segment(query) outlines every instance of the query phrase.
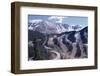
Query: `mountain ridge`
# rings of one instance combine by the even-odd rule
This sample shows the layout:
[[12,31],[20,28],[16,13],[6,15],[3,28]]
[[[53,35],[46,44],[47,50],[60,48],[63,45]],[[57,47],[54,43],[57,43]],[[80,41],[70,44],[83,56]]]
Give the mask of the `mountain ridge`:
[[64,32],[74,31],[78,31],[86,27],[82,27],[81,25],[72,25],[61,23],[54,23],[47,20],[32,20],[34,21],[30,21],[28,24],[28,28],[29,30],[38,31],[42,33],[53,34],[60,34]]

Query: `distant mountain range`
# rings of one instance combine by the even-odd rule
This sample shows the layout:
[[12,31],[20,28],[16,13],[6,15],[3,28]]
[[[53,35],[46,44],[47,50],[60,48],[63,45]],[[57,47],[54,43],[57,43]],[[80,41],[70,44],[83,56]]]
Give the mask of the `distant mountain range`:
[[59,23],[55,23],[45,20],[32,20],[32,21],[28,23],[28,29],[30,30],[37,31],[42,33],[51,34],[59,34],[65,32],[74,31],[78,31],[84,28],[85,27],[83,27],[80,25],[72,25]]

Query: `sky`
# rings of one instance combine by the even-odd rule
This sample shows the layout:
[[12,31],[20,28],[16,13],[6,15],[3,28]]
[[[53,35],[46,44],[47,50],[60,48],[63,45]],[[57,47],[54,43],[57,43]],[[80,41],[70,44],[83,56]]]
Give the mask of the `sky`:
[[48,15],[28,15],[28,21],[30,22],[36,20],[45,20],[50,21],[56,23],[62,23],[72,25],[79,25],[84,26],[82,27],[88,26],[88,17],[74,16],[62,16]]

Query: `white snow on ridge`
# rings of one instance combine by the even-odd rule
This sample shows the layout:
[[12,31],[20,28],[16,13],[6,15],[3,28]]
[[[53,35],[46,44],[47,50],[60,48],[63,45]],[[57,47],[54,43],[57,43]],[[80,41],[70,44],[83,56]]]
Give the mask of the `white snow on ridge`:
[[66,32],[68,30],[66,29],[60,24],[61,25],[56,25],[57,27],[56,26],[57,29],[58,34],[59,33]]
[[28,27],[29,30],[33,30],[33,27],[31,26]]

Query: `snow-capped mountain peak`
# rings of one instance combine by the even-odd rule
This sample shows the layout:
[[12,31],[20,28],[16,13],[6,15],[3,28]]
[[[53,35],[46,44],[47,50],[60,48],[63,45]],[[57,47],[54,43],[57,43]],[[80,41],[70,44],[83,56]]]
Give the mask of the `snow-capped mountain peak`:
[[59,23],[55,23],[45,20],[39,19],[35,19],[37,20],[33,20],[29,21],[29,27],[28,28],[29,30],[38,31],[42,33],[53,34],[59,34],[63,32],[70,31],[77,31],[83,28],[82,27],[81,25],[72,25]]

